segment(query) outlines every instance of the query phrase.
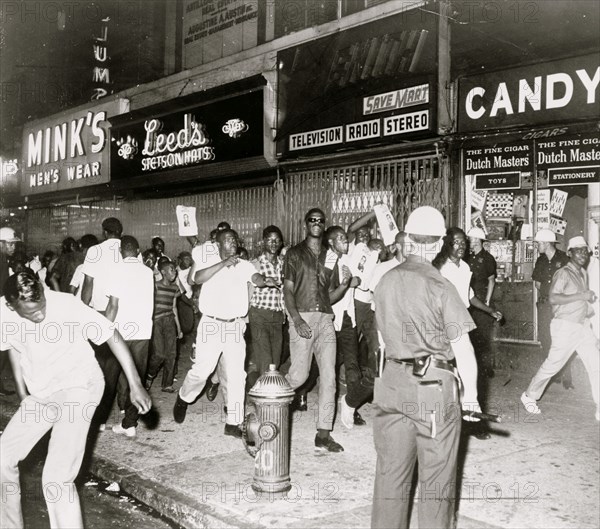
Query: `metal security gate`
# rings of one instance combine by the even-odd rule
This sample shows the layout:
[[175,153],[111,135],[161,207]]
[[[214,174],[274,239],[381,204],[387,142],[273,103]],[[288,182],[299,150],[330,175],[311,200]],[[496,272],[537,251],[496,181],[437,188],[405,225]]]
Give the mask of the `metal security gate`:
[[179,237],[175,209],[178,204],[196,207],[200,241],[205,240],[220,221],[228,221],[239,234],[242,243],[252,255],[259,251],[263,228],[277,221],[275,191],[273,187],[260,187],[203,194],[157,199],[133,201],[114,200],[102,201],[85,204],[71,204],[38,209],[29,209],[27,217],[27,236],[26,245],[28,254],[42,254],[49,249],[59,252],[63,238],[70,236],[78,239],[87,232],[101,238],[101,224],[103,219],[113,216],[121,220],[125,234],[136,236],[142,249],[150,248],[152,237],[159,236],[165,240],[166,254],[173,258],[181,251],[191,249],[185,237]]
[[403,227],[409,214],[418,206],[429,205],[438,208],[447,218],[448,192],[448,176],[441,169],[437,155],[397,159],[322,169],[318,169],[294,172],[287,175],[284,188],[286,208],[286,223],[284,232],[286,239],[292,243],[297,243],[305,237],[303,218],[305,213],[312,207],[320,207],[325,211],[329,225],[339,225],[346,228],[359,217],[371,211],[376,203],[383,203],[388,205],[400,228]]

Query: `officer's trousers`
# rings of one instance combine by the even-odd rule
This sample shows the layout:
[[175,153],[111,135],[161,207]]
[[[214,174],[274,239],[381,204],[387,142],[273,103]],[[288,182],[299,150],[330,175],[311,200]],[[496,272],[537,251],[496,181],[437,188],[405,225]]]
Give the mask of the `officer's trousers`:
[[[387,362],[382,377],[376,379],[374,396],[375,416],[373,423],[377,460],[372,515],[372,528],[409,528],[409,514],[412,497],[414,468],[417,461],[420,490],[418,500],[418,519],[420,528],[454,528],[457,458],[461,425],[461,417],[457,381],[451,372],[431,367],[421,381],[412,374],[412,366]],[[422,386],[419,381],[429,383]]]

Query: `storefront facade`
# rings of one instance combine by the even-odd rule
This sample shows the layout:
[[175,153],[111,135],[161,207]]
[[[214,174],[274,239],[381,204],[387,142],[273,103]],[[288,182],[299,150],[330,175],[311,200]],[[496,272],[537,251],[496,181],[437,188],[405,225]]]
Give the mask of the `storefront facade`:
[[175,210],[177,205],[195,207],[200,239],[204,240],[220,221],[227,220],[238,232],[244,244],[251,253],[258,243],[262,227],[272,223],[276,217],[273,185],[277,173],[268,157],[271,140],[265,133],[265,80],[261,75],[219,88],[217,93],[188,96],[137,110],[113,121],[111,131],[111,155],[112,187],[117,194],[128,196],[123,205],[124,224],[128,216],[138,236],[147,241],[159,234],[165,241],[170,256],[190,246],[179,234]]
[[289,209],[288,237],[294,242],[304,237],[302,221],[305,210],[318,205],[327,213],[329,223],[346,227],[380,203],[388,205],[400,228],[414,207],[427,204],[439,208],[449,220],[453,216],[448,163],[438,135],[437,104],[437,24],[433,17],[424,17],[413,20],[397,15],[279,52],[277,59],[280,71],[279,86],[277,154],[286,177],[285,186],[286,196],[294,196]]
[[[57,251],[67,234],[78,237],[88,232],[97,233],[98,228],[91,230],[95,212],[101,212],[102,219],[111,214],[106,212],[114,210],[115,204],[109,202],[82,208],[79,201],[94,196],[106,196],[110,180],[110,119],[128,110],[129,102],[122,98],[108,98],[99,103],[86,105],[27,124],[23,131],[23,148],[21,162],[20,193],[24,200],[18,210],[27,212],[24,219],[25,242],[29,252],[40,254],[49,249]],[[83,220],[81,216],[83,210],[87,210]]]
[[496,259],[498,268],[494,301],[507,316],[507,324],[498,329],[498,340],[519,343],[537,343],[537,328],[535,304],[537,293],[531,277],[538,254],[532,238],[539,229],[551,229],[556,235],[559,249],[566,250],[566,241],[577,235],[584,235],[598,254],[598,234],[597,213],[600,182],[600,136],[598,132],[598,111],[600,71],[597,53],[463,78],[459,82],[458,134],[457,151],[460,158],[461,179],[464,184],[464,223],[466,227],[477,226],[485,231],[489,240],[489,250]]

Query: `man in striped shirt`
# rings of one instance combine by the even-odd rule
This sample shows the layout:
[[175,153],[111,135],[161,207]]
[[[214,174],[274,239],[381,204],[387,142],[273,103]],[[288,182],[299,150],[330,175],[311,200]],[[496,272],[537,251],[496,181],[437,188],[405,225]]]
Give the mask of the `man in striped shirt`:
[[162,386],[162,392],[174,393],[173,382],[177,350],[177,339],[182,337],[182,334],[177,312],[176,303],[177,298],[181,295],[180,290],[176,282],[177,274],[174,263],[164,260],[159,265],[159,271],[163,278],[155,283],[154,311],[152,335],[152,348],[148,364],[146,387],[148,390],[162,366],[163,367]]

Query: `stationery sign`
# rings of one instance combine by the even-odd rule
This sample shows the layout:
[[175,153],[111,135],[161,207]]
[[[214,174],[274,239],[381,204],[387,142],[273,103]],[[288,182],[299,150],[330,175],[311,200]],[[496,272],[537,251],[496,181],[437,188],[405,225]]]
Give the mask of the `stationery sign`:
[[530,141],[521,143],[481,146],[463,149],[463,171],[465,175],[471,175],[475,177],[475,189],[517,189],[521,187],[521,177],[523,172],[531,172],[533,163],[532,149],[533,145]]
[[122,179],[143,174],[151,174],[163,171],[234,160],[263,154],[263,91],[260,90],[214,103],[186,109],[175,113],[152,116],[131,124],[113,126],[111,133],[112,138],[111,159],[113,179]]
[[582,185],[600,182],[600,136],[596,134],[581,134],[536,142],[537,169],[547,171],[549,186]]

